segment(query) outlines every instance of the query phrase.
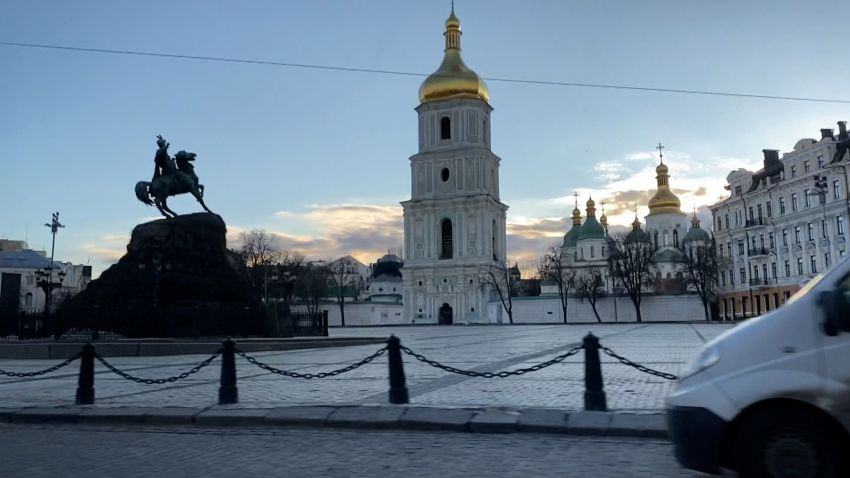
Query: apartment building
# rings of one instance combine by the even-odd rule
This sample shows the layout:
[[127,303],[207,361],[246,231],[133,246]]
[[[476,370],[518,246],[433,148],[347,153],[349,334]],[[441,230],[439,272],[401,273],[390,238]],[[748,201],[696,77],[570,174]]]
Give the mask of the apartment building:
[[847,254],[847,233],[850,205],[847,194],[850,157],[846,152],[848,135],[845,122],[841,120],[837,139],[832,129],[821,129],[821,139],[804,138],[797,142],[793,150],[780,156],[779,151],[765,149],[763,168],[757,171],[738,169],[728,174],[726,188],[731,193],[728,198],[710,207],[713,215],[713,226],[718,252],[718,286],[721,317],[729,319],[753,317],[781,306],[795,292],[818,273],[823,271]]

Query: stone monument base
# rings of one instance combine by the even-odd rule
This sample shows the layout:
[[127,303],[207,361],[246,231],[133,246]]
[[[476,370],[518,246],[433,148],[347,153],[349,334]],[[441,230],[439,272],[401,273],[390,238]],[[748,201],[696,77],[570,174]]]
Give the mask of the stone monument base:
[[59,320],[62,328],[86,328],[116,332],[127,337],[186,337],[259,335],[263,333],[264,309],[256,293],[252,290],[246,269],[239,254],[226,249],[226,226],[221,217],[210,213],[198,213],[153,221],[135,227],[125,256],[90,283],[87,289],[62,305]]

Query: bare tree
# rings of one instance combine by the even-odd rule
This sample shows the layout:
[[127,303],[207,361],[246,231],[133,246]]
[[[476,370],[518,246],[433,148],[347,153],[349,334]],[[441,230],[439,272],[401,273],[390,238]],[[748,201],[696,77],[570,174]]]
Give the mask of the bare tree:
[[321,298],[326,296],[328,283],[328,270],[326,266],[313,264],[302,268],[300,274],[296,277],[295,284],[295,295],[306,304],[308,313],[312,315],[318,315],[319,311],[319,306]]
[[605,285],[602,270],[596,267],[591,267],[578,274],[575,280],[575,289],[578,296],[583,300],[587,299],[591,306],[598,323],[602,322],[596,306],[599,298],[604,294]]
[[246,265],[249,269],[251,279],[255,289],[260,290],[265,301],[268,301],[269,296],[268,289],[268,275],[270,266],[278,262],[280,255],[274,244],[274,239],[272,235],[261,229],[253,229],[248,232],[244,232],[240,234],[241,244],[240,252]]
[[684,282],[691,288],[697,292],[703,304],[705,320],[710,321],[709,303],[714,300],[718,278],[718,263],[716,253],[716,244],[713,238],[707,243],[691,243],[684,246],[682,250],[682,258],[677,270],[682,273]]
[[498,298],[501,304],[508,314],[509,323],[513,325],[512,297],[516,295],[516,291],[512,279],[511,281],[509,262],[504,263],[496,263],[486,266],[482,269],[480,282],[482,287],[489,291],[492,297]]
[[279,263],[274,266],[272,273],[272,279],[270,283],[271,296],[277,299],[281,299],[286,304],[291,304],[295,296],[297,279],[305,267],[305,257],[301,252],[285,250],[281,252]]
[[640,307],[644,291],[654,285],[653,271],[655,267],[654,257],[655,253],[655,248],[648,234],[638,229],[626,234],[618,234],[609,237],[609,266],[612,276],[620,282],[629,296],[635,308],[637,322],[642,322],[641,311]]
[[333,290],[334,294],[339,306],[341,318],[341,325],[345,327],[344,302],[348,292],[354,300],[357,298],[358,291],[361,284],[361,278],[357,272],[350,267],[352,266],[342,260],[328,261],[327,273],[328,283]]
[[569,292],[574,286],[574,282],[575,276],[566,259],[563,255],[559,244],[555,243],[550,246],[545,255],[538,261],[538,274],[543,281],[550,279],[557,283],[559,299],[562,310],[564,323],[567,323],[567,316]]

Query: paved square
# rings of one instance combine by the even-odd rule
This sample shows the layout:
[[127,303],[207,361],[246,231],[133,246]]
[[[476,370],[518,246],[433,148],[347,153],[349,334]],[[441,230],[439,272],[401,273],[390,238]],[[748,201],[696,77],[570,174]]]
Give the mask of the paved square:
[[[405,346],[433,360],[462,369],[493,372],[528,367],[548,360],[578,345],[588,331],[600,337],[601,343],[623,356],[657,370],[677,374],[706,341],[732,327],[726,324],[630,324],[609,324],[502,326],[434,326],[331,329],[332,337],[380,337],[395,334]],[[535,407],[579,410],[583,407],[584,375],[582,352],[559,364],[520,376],[486,379],[448,373],[403,355],[411,404],[450,407],[482,406],[505,407]],[[332,378],[307,380],[281,377],[258,368],[237,357],[237,369],[240,403],[230,408],[266,408],[295,405],[387,403],[387,361],[385,355],[360,368]],[[164,385],[142,385],[120,378],[96,363],[96,407],[205,407],[217,404],[220,370],[219,359],[186,380]],[[660,411],[673,382],[639,372],[602,354],[603,377],[610,410],[649,413]],[[36,379],[0,378],[0,408],[73,405],[79,365],[78,361],[64,369]],[[380,346],[368,345],[353,347],[255,353],[251,355],[275,367],[305,373],[314,373],[344,367],[374,352]],[[170,356],[166,357],[107,357],[111,363],[131,374],[144,378],[164,378],[178,374],[201,362],[206,356]],[[0,360],[0,370],[29,371],[53,366],[56,360]]]

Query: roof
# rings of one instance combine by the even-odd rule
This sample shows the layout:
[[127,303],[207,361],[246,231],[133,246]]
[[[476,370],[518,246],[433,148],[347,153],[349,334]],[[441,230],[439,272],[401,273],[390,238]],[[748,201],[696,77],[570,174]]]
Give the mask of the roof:
[[577,236],[577,240],[594,239],[603,239],[605,236],[605,231],[603,227],[593,215],[586,218],[586,219]]
[[707,231],[698,226],[694,226],[688,231],[683,240],[683,243],[688,243],[692,241],[702,241],[706,242],[710,241],[710,237]]
[[678,262],[682,260],[682,256],[681,252],[677,249],[665,249],[658,252],[655,256],[655,260],[658,262]]
[[21,250],[19,251],[0,251],[0,268],[21,268],[38,269],[50,267],[51,261],[40,254],[32,250]]
[[568,232],[564,236],[564,243],[563,243],[565,247],[570,247],[575,246],[580,232],[581,227],[580,223],[572,226]]

